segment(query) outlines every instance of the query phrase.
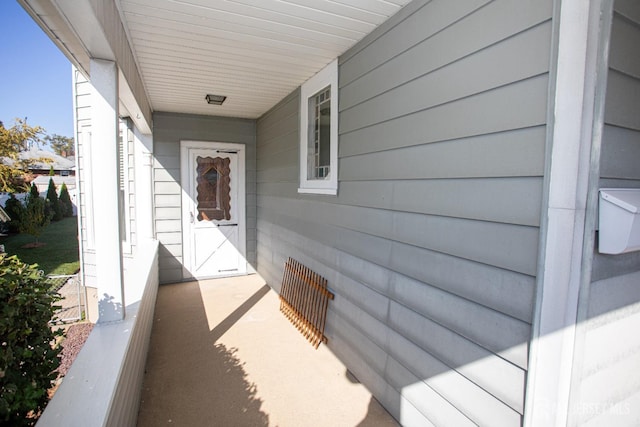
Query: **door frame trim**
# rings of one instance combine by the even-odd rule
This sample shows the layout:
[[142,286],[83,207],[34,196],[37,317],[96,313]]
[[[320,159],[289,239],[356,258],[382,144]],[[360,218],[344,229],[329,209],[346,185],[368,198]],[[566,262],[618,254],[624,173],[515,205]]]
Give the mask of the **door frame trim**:
[[188,202],[191,194],[188,159],[189,160],[189,149],[205,149],[235,151],[238,156],[238,183],[239,187],[237,203],[239,207],[238,212],[239,219],[238,223],[239,247],[237,248],[245,261],[244,269],[240,269],[243,273],[233,274],[236,275],[243,275],[248,274],[248,270],[246,262],[246,173],[245,152],[246,148],[245,144],[212,141],[180,140],[181,211],[182,234],[181,238],[182,250],[183,279],[189,279],[193,278],[197,279],[206,278],[194,276],[191,271],[192,267],[192,261],[191,250],[192,240],[187,232],[190,227],[189,222],[190,214]]

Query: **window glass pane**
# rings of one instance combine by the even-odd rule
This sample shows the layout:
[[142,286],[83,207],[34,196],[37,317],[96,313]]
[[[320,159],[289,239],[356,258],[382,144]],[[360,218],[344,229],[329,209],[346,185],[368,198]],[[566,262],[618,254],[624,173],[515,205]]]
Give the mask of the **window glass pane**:
[[308,162],[308,179],[324,179],[328,177],[330,170],[331,148],[330,139],[331,117],[331,111],[330,86],[329,86],[309,98],[309,138],[308,153],[309,157]]
[[215,158],[198,156],[196,160],[197,165],[196,170],[197,174],[196,181],[198,221],[222,220],[223,219],[230,220],[230,171],[229,167],[230,159],[217,157]]
[[330,118],[331,110],[329,99],[327,101],[321,104],[319,108],[319,117],[320,127],[319,136],[319,165],[321,169],[317,177],[323,177],[327,175],[321,171],[326,170],[328,173],[330,162],[330,126],[331,122]]

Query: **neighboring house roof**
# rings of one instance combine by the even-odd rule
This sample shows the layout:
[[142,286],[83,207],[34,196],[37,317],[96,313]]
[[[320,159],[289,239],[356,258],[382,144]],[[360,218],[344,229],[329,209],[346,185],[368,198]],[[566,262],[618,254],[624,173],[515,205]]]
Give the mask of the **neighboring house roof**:
[[[30,166],[30,170],[43,169],[49,170],[53,166],[53,170],[75,170],[75,159],[71,158],[66,158],[52,152],[40,149],[31,149],[26,151],[20,152],[19,156],[21,160],[33,160]],[[3,158],[2,161],[4,164],[11,165],[15,162],[11,159]]]
[[20,158],[24,160],[30,159],[35,160],[31,165],[31,169],[50,169],[52,165],[55,170],[71,170],[75,169],[75,163],[74,159],[66,158],[52,152],[40,149],[32,149],[20,153]]

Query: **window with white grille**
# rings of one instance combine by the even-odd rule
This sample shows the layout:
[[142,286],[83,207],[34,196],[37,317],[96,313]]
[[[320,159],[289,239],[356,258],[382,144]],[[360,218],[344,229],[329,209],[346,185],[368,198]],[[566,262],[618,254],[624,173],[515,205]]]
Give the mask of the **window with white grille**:
[[337,194],[338,181],[337,160],[338,143],[337,120],[337,59],[303,84],[301,89],[300,116],[300,186],[298,190],[300,193]]

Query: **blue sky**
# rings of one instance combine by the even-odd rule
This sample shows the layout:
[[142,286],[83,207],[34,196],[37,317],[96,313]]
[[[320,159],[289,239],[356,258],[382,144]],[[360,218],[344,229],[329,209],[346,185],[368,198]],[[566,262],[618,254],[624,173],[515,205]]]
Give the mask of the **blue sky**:
[[29,125],[45,127],[46,133],[73,137],[73,118],[71,72],[71,64],[56,46],[15,0],[0,0],[0,54],[2,59],[0,67],[0,119],[7,127],[12,126],[15,117],[26,118]]

